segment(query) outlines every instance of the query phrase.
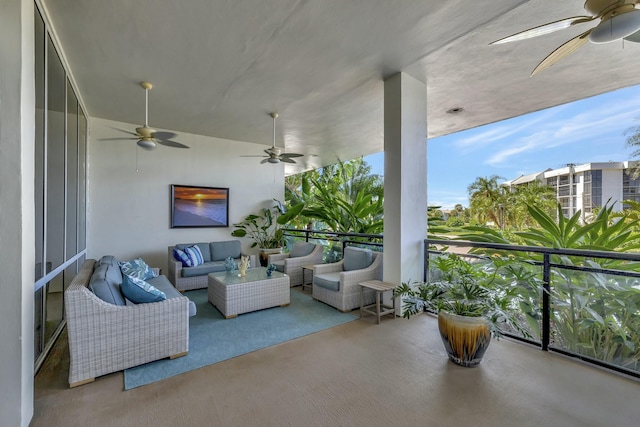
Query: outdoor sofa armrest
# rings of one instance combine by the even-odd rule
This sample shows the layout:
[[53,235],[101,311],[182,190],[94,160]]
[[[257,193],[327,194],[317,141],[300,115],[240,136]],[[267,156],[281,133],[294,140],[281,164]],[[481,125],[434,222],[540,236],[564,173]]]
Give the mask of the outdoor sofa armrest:
[[268,263],[272,263],[275,261],[281,261],[286,259],[289,258],[290,254],[288,253],[282,253],[280,254],[269,254],[268,257]]
[[177,288],[177,280],[181,277],[182,263],[174,258],[173,253],[174,246],[168,246],[168,272],[167,276],[170,282]]
[[314,275],[320,274],[322,274],[332,272],[343,271],[343,260],[333,263],[319,264],[315,265]]

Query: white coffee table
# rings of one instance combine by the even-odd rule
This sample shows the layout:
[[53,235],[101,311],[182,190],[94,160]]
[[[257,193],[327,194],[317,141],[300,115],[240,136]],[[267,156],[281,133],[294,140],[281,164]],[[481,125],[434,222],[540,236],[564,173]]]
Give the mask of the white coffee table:
[[280,272],[273,271],[271,277],[267,277],[265,267],[247,269],[246,276],[240,277],[237,270],[232,273],[222,272],[208,274],[208,301],[218,309],[227,319],[235,317],[240,314],[268,308],[280,306],[284,307],[290,305],[290,283],[289,276]]

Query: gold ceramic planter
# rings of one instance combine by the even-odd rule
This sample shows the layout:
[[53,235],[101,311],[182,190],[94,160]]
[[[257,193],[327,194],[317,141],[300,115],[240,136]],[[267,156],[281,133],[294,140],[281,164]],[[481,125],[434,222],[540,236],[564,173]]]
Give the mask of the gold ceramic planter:
[[258,259],[259,257],[259,261],[261,267],[267,267],[268,263],[268,256],[272,254],[278,254],[282,253],[282,247],[278,247],[280,248],[260,248]]
[[438,315],[438,324],[441,337],[449,357],[451,361],[459,365],[467,367],[473,367],[479,364],[491,341],[491,333],[488,321],[482,317],[467,317],[441,311]]

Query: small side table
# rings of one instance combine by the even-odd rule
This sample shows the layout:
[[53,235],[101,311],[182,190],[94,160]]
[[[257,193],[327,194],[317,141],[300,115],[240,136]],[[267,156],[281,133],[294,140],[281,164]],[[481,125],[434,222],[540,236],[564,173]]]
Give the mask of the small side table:
[[[302,290],[304,291],[306,287],[309,287],[312,291],[313,283],[313,276],[315,269],[315,265],[305,265],[301,267],[302,269],[302,276],[303,274],[302,283]],[[306,273],[305,275],[306,270],[309,270],[311,275],[311,280],[308,282],[305,281]]]
[[[381,303],[381,294],[387,291],[391,291],[396,288],[397,285],[390,283],[377,280],[372,280],[359,283],[360,287],[361,304],[360,309],[360,317],[363,318],[363,312],[369,313],[376,316],[377,324],[379,324],[381,316],[391,314],[395,319],[395,299],[392,299],[392,306],[387,306]],[[364,288],[373,289],[376,293],[376,303],[364,307]],[[375,311],[371,310],[375,307]]]

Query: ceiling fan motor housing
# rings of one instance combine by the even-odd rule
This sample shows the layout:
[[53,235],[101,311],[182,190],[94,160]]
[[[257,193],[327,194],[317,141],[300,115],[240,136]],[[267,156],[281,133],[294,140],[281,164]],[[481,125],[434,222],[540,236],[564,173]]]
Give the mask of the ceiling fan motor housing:
[[584,9],[594,16],[599,17],[603,17],[607,14],[622,6],[626,5],[630,5],[633,7],[638,0],[586,0],[584,5]]
[[593,43],[598,44],[607,43],[622,39],[635,33],[640,30],[640,11],[635,8],[639,0],[586,0],[584,8],[596,18],[600,18],[601,22],[589,33],[589,40]]

